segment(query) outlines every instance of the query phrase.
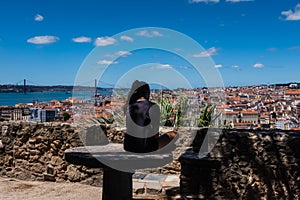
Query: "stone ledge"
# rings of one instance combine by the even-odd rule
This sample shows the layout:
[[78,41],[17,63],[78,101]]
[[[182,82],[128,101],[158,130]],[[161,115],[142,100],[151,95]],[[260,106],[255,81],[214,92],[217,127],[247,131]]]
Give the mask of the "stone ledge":
[[174,188],[178,188],[179,186],[179,176],[175,175],[155,174],[149,173],[151,174],[145,174],[138,172],[137,175],[133,174],[133,186],[134,198],[139,198],[146,197],[153,198],[155,195],[157,199],[159,195],[160,197],[165,196],[166,196],[167,190]]

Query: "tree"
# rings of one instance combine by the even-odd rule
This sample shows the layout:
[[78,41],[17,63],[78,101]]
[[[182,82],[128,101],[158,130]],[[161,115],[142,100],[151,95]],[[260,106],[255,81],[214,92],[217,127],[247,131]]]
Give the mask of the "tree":
[[63,120],[65,121],[69,120],[70,116],[71,117],[69,113],[65,112],[63,114]]

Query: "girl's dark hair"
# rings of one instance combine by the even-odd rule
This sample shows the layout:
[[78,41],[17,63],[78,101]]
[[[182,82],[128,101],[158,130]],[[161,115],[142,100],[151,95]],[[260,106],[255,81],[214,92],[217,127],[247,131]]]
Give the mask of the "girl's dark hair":
[[131,104],[135,102],[140,98],[143,97],[147,100],[149,100],[150,96],[150,89],[149,84],[143,81],[139,81],[137,80],[135,81],[134,81],[129,92],[128,97],[127,103],[130,105]]

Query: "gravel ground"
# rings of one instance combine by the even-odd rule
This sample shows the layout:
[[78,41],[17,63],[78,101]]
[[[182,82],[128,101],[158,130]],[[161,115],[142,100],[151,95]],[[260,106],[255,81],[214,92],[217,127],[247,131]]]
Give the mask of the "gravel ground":
[[20,180],[0,177],[0,199],[3,200],[42,200],[40,199],[47,200],[83,200],[81,199],[90,200],[97,200],[101,199],[102,188],[98,187],[95,187],[77,183],[64,183],[44,182],[22,181]]

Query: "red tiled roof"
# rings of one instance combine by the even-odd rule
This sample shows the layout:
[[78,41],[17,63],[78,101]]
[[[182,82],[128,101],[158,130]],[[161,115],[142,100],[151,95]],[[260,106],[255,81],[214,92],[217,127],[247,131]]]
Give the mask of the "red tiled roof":
[[56,109],[55,108],[54,106],[46,106],[43,108],[47,110],[48,108],[48,110],[52,109]]
[[51,100],[50,102],[56,103],[60,101],[53,99],[55,100]]
[[296,128],[290,128],[290,130],[300,130],[300,128],[294,127]]
[[112,106],[124,106],[125,103],[123,102],[119,102],[113,101],[109,104]]
[[233,104],[233,106],[238,107],[246,107],[248,105],[244,104]]
[[251,122],[234,122],[234,125],[250,125],[254,123]]
[[239,113],[235,111],[225,111],[225,114],[228,115],[237,115]]
[[244,110],[241,112],[243,115],[252,114],[258,114],[259,112],[258,111]]
[[239,101],[240,99],[240,97],[230,97],[229,100],[234,101]]
[[286,90],[285,93],[287,95],[300,95],[300,89],[296,90]]

